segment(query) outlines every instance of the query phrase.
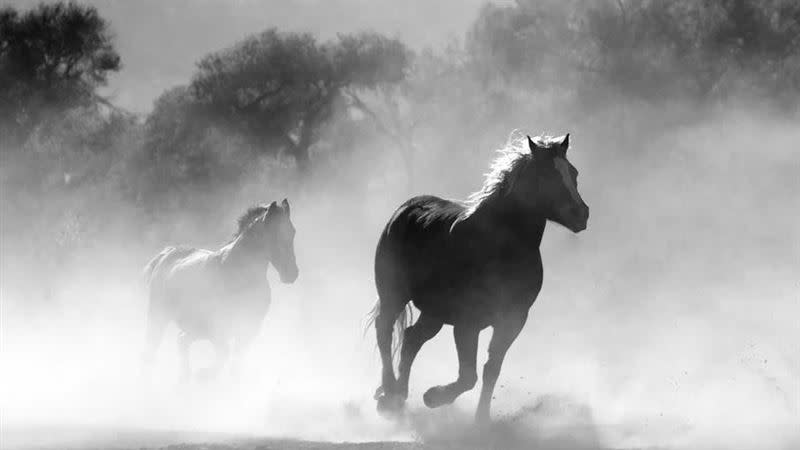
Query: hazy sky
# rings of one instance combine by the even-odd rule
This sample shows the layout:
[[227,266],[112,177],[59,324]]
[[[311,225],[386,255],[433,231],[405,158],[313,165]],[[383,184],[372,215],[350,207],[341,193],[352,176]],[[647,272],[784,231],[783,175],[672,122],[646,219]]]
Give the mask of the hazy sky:
[[[167,88],[187,82],[197,60],[208,52],[226,47],[247,35],[274,26],[288,30],[312,31],[325,38],[334,36],[336,32],[371,29],[401,38],[414,47],[439,46],[452,37],[462,37],[484,0],[200,0],[96,0],[87,2],[96,5],[101,14],[110,21],[117,38],[117,46],[123,61],[123,70],[111,79],[108,92],[120,106],[139,112],[149,111],[156,97]],[[11,4],[23,9],[36,5],[39,0],[12,0]]]

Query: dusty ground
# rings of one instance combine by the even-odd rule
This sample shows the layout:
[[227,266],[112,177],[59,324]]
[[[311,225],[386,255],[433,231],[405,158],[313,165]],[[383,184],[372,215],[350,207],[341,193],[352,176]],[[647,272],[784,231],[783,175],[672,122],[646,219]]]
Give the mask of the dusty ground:
[[77,430],[55,429],[41,430],[14,430],[8,433],[4,430],[0,445],[4,449],[39,449],[43,450],[68,449],[92,450],[97,449],[158,449],[181,450],[249,450],[294,449],[302,450],[323,449],[414,449],[429,447],[413,443],[386,442],[364,443],[337,443],[315,442],[297,440],[248,437],[224,434],[193,432],[180,432],[133,430]]
[[570,442],[562,436],[555,440],[534,442],[515,442],[514,437],[495,432],[489,433],[493,436],[483,438],[474,436],[468,440],[455,439],[433,442],[395,442],[387,441],[377,442],[341,443],[245,436],[216,433],[138,430],[133,429],[121,430],[61,428],[2,429],[0,448],[7,450],[70,450],[119,449],[218,450],[375,450],[404,450],[497,449],[537,448],[550,449],[575,449],[588,450],[602,448],[593,444],[574,440]]

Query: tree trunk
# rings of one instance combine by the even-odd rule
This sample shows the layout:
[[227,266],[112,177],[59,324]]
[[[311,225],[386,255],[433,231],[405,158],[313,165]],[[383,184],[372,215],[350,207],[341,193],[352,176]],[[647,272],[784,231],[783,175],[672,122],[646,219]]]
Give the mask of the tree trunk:
[[414,161],[414,157],[416,152],[416,148],[409,138],[407,137],[401,142],[399,142],[401,157],[405,166],[406,178],[406,190],[408,194],[411,194],[415,186]]
[[311,165],[309,150],[310,145],[305,145],[301,142],[293,148],[293,154],[296,161],[298,172],[301,177],[306,177],[310,171]]
[[292,151],[296,161],[298,171],[300,178],[304,178],[308,176],[311,168],[310,153],[310,149],[313,139],[313,134],[316,124],[310,121],[306,121],[302,126],[298,142],[293,146]]

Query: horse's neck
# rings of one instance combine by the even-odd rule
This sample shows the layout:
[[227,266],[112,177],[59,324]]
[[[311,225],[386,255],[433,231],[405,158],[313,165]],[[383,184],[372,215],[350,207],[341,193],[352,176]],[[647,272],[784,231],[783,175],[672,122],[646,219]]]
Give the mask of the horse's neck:
[[247,234],[241,234],[234,239],[219,250],[218,253],[223,266],[237,269],[266,270],[269,263],[269,258],[266,252],[254,245],[250,238]]
[[539,247],[542,239],[546,223],[545,215],[537,209],[526,209],[514,204],[506,197],[499,197],[492,199],[488,199],[474,211],[472,215],[465,220],[465,224],[470,231],[484,236],[488,239],[496,242],[511,241],[511,243],[518,242],[528,247]]

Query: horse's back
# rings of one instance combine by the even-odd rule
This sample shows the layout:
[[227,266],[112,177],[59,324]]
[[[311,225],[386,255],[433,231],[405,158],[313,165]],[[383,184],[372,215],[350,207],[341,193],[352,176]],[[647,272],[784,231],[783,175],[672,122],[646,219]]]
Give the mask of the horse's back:
[[205,288],[201,285],[214,283],[204,272],[204,268],[213,252],[208,250],[184,246],[167,247],[148,263],[145,272],[149,286],[151,302],[159,302],[164,297],[172,297],[180,292],[189,290],[202,292]]
[[421,238],[429,238],[448,233],[453,223],[463,212],[465,208],[462,204],[435,196],[425,195],[411,198],[400,206],[396,210],[385,227],[381,237],[381,243],[401,244],[405,241],[411,240],[415,241]]
[[[442,245],[448,234],[453,223],[464,210],[464,205],[434,196],[415,196],[399,206],[387,223],[380,237],[376,252],[376,266],[383,264],[388,260],[411,258],[414,251],[434,251],[437,244]],[[422,243],[429,244],[422,247]]]
[[153,258],[149,261],[144,270],[144,274],[148,278],[148,282],[152,283],[153,279],[156,277],[162,276],[178,262],[199,252],[206,252],[208,251],[186,246],[167,246]]

